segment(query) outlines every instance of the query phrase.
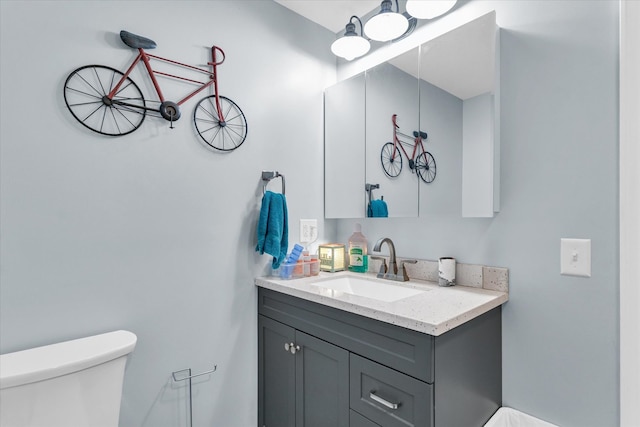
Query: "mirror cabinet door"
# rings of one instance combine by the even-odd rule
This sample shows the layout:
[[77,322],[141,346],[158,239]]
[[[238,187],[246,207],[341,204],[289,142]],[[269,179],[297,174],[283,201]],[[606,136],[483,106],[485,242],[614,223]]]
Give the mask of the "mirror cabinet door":
[[[436,165],[436,175],[432,182],[428,183],[421,182],[419,193],[419,212],[421,216],[448,214],[459,216],[461,211],[462,193],[462,159],[463,137],[463,101],[456,96],[421,78],[420,83],[420,129],[428,135],[424,143],[425,150],[432,155]],[[421,46],[420,59],[420,69],[425,70],[438,66],[431,61],[429,46]]]
[[363,73],[343,81],[325,90],[325,195],[325,218],[363,218],[365,213],[365,164],[364,160],[365,144],[365,77]]
[[[418,47],[385,63],[380,64],[366,71],[366,183],[380,186],[371,193],[374,200],[383,199],[386,204],[389,217],[418,217],[418,195],[419,187],[417,175],[411,166],[414,154],[413,131],[418,131],[419,124]],[[394,126],[392,118],[395,114],[397,127],[395,133],[398,139],[393,166],[387,163],[386,172],[381,161],[389,162],[394,150],[393,145],[387,145],[385,150],[385,144],[394,142]]]
[[453,214],[465,217],[490,217],[498,210],[494,203],[498,195],[499,162],[493,161],[499,153],[499,138],[494,132],[499,110],[496,105],[498,81],[497,29],[494,12],[490,12],[421,45],[420,60],[421,93],[420,98],[421,126],[428,134],[426,149],[432,153],[437,165],[437,175],[433,183],[420,186],[420,216],[443,214]]

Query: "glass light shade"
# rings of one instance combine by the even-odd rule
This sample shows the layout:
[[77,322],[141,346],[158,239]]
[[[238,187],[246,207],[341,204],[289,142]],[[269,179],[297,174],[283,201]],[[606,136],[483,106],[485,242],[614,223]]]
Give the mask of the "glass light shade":
[[419,19],[431,19],[439,16],[447,12],[455,5],[457,0],[408,0],[406,4],[406,11],[412,16]]
[[323,245],[319,245],[318,250],[318,255],[320,262],[320,270],[332,272],[341,271],[346,269],[345,262],[345,244],[325,244]]
[[399,13],[393,12],[384,12],[376,15],[369,19],[364,26],[364,32],[370,39],[378,41],[388,41],[399,37],[406,32],[409,26],[409,23],[406,17]]
[[362,37],[355,35],[345,35],[332,43],[331,50],[335,55],[346,59],[346,60],[350,61],[365,54],[369,51],[370,47],[369,41]]

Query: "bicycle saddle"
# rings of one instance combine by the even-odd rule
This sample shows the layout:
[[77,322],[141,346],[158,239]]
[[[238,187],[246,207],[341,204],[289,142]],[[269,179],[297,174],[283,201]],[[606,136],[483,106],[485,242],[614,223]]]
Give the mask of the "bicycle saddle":
[[152,49],[156,47],[156,44],[153,40],[140,36],[134,34],[124,30],[120,31],[120,36],[123,42],[128,46],[136,49],[140,48],[145,49]]
[[419,131],[421,132],[415,131],[413,131],[413,136],[417,138],[419,136],[423,139],[427,139],[427,133],[425,132]]

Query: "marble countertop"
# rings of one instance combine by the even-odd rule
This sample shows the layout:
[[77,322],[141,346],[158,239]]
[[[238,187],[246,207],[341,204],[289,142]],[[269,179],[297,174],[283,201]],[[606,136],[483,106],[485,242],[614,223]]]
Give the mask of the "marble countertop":
[[[272,290],[381,321],[436,336],[440,335],[508,301],[508,293],[499,291],[463,286],[441,287],[435,282],[410,279],[408,282],[397,282],[375,278],[375,274],[363,274],[348,272],[329,273],[321,272],[321,275],[289,280],[282,280],[276,277],[260,277],[255,279],[256,286]],[[319,286],[321,282],[342,276],[364,278],[393,286],[407,287],[425,291],[413,296],[389,302],[336,291]]]

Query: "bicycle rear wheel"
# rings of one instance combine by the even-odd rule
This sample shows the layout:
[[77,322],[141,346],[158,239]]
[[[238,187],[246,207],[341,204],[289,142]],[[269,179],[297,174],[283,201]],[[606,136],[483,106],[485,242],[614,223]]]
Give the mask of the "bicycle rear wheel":
[[[397,177],[402,170],[403,162],[401,154],[399,149],[395,149],[394,144],[390,142],[388,142],[383,145],[380,156],[383,169],[386,175],[390,177]],[[395,150],[395,157],[394,154],[394,148]]]
[[434,157],[428,152],[425,151],[417,156],[415,163],[415,167],[418,175],[425,183],[429,183],[433,182],[436,176],[436,163]]
[[232,151],[239,147],[245,140],[247,135],[247,124],[246,119],[241,109],[231,100],[223,96],[219,96],[220,105],[223,121],[217,107],[215,94],[201,99],[196,106],[194,113],[194,122],[197,132],[206,144],[217,150],[224,151]]
[[128,134],[136,130],[142,123],[146,117],[145,100],[139,87],[128,77],[127,77],[111,100],[106,96],[123,77],[123,73],[111,67],[99,65],[89,65],[78,68],[69,75],[64,84],[64,97],[66,105],[71,113],[82,125],[95,132],[110,136],[120,136]]

